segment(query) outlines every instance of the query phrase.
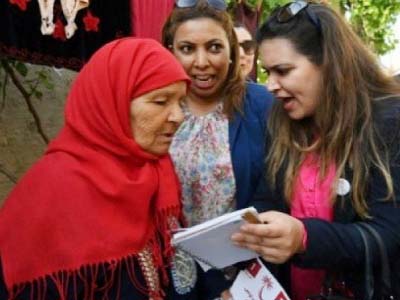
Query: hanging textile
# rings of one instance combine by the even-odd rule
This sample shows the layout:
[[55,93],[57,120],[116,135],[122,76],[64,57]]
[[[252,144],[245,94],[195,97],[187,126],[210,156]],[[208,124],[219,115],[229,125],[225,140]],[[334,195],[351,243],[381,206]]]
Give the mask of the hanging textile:
[[239,22],[245,25],[247,29],[251,32],[252,36],[255,36],[256,31],[258,27],[261,16],[261,2],[255,7],[254,7],[249,4],[248,4],[246,0],[239,0],[234,7],[234,15],[235,21]]
[[133,21],[134,28],[132,28],[132,32],[134,36],[144,38],[152,38],[158,41],[161,41],[161,33],[163,25],[168,16],[172,10],[174,6],[175,0],[131,0],[131,17]]
[[[63,15],[66,20],[67,24],[64,28],[66,38],[68,39],[73,36],[77,28],[75,21],[78,11],[85,8],[89,6],[89,0],[61,0],[61,4]],[[42,34],[49,35],[53,34],[55,27],[53,20],[54,15],[53,13],[55,0],[37,0],[39,4],[41,19],[41,30]]]
[[74,70],[79,70],[95,51],[106,43],[117,38],[131,35],[130,0],[106,1],[96,0],[0,0],[0,55],[27,62],[67,68]]

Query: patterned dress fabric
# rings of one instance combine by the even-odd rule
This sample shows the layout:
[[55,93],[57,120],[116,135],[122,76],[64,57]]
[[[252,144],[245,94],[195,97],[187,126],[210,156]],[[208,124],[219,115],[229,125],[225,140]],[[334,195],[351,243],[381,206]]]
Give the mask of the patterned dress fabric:
[[220,103],[214,111],[204,116],[196,116],[190,113],[187,108],[184,108],[185,116],[185,120],[175,135],[170,151],[172,158],[182,186],[183,208],[184,214],[188,223],[188,227],[194,225],[234,210],[235,206],[235,202],[234,198],[236,187],[229,147],[228,118],[224,115],[222,103]]

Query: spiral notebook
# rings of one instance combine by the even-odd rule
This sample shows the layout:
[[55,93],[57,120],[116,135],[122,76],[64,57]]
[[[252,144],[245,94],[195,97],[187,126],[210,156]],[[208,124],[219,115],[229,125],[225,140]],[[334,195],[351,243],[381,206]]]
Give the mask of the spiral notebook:
[[243,209],[225,214],[221,216],[189,228],[184,229],[173,236],[172,243],[175,247],[189,254],[198,261],[204,270],[212,268],[220,269],[234,264],[241,261],[252,259],[258,257],[257,253],[253,251],[235,246],[232,242],[230,238],[233,233],[239,231],[240,226],[246,222],[243,217],[245,215],[251,215],[255,220],[257,217],[257,210],[253,207]]

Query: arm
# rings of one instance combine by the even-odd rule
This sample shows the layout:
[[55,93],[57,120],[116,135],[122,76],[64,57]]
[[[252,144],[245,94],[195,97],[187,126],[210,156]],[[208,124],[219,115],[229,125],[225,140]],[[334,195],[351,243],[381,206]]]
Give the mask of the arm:
[[[299,266],[311,268],[331,268],[350,269],[362,266],[364,259],[364,247],[358,232],[352,223],[344,224],[335,222],[331,223],[323,220],[308,218],[301,221],[286,214],[273,211],[260,214],[261,220],[267,224],[246,224],[240,234],[233,235],[233,240],[240,245],[258,252],[266,261],[274,263],[284,263],[293,257],[293,262]],[[371,220],[366,221],[380,233],[388,250],[389,259],[398,256],[400,252],[400,208],[394,202],[378,200],[370,205]],[[307,234],[307,242],[305,250],[303,246],[303,223]],[[371,251],[379,262],[379,253],[376,245]]]
[[[300,266],[311,268],[330,268],[351,269],[359,267],[364,263],[364,247],[360,236],[353,223],[328,222],[320,219],[307,218],[300,221],[288,215],[275,212],[268,212],[261,215],[263,221],[269,223],[260,225],[245,225],[241,234],[234,235],[234,240],[239,244],[259,252],[269,262],[282,263],[293,257],[293,262]],[[370,218],[365,220],[380,233],[388,250],[389,260],[397,257],[400,253],[400,206],[393,200],[384,201],[386,193],[384,180],[376,170],[371,170],[371,174],[368,193],[367,192]],[[395,136],[389,144],[391,174],[393,179],[395,199],[400,197],[400,157],[399,134],[394,130],[390,130],[391,136]],[[304,249],[301,242],[303,235],[301,228],[302,223],[307,233],[307,243]],[[378,252],[375,244],[370,251],[378,259]],[[351,222],[362,221],[355,217]]]

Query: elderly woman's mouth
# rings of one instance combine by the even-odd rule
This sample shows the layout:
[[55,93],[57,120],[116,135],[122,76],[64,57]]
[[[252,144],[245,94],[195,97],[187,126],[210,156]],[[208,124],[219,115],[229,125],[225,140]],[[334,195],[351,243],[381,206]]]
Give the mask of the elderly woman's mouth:
[[176,132],[169,132],[167,133],[162,133],[161,136],[164,140],[168,141],[172,141],[173,137],[175,133]]

